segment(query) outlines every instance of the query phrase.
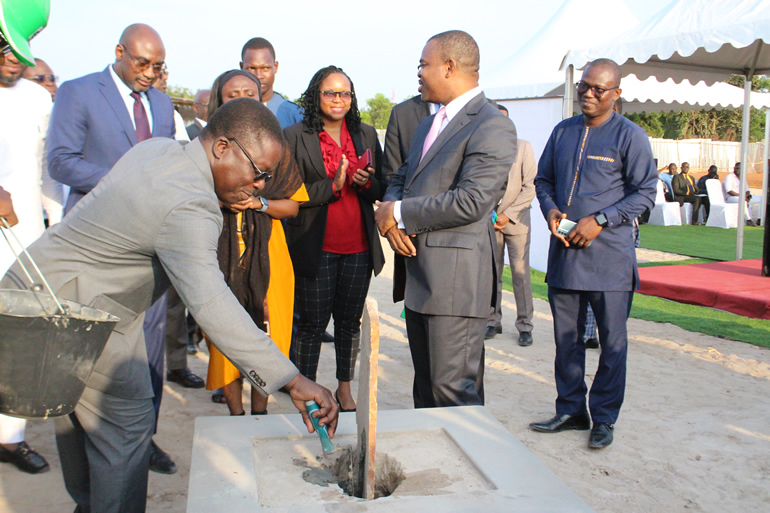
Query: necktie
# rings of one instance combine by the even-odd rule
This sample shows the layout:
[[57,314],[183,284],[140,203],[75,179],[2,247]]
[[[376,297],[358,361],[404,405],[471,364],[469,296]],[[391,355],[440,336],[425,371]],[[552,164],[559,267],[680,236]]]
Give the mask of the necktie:
[[424,142],[421,159],[425,156],[429,149],[435,141],[440,133],[443,122],[446,118],[446,111],[443,105],[436,114],[432,123],[432,125]]
[[689,175],[685,177],[687,181],[688,190],[690,195],[691,195],[695,194],[693,181],[691,177]]
[[134,118],[136,129],[136,133],[138,142],[141,142],[147,139],[151,138],[151,133],[147,114],[139,93],[137,92],[133,92],[129,95],[134,99]]

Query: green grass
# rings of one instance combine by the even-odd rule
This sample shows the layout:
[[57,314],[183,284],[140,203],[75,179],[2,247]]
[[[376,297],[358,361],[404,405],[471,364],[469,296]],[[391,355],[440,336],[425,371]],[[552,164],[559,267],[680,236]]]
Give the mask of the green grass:
[[[726,229],[711,227],[686,225],[682,226],[661,226],[645,224],[640,227],[642,248],[656,250],[699,258],[723,261],[734,261],[736,255],[737,229]],[[764,237],[764,227],[744,227],[743,259],[751,259],[762,258],[762,249]]]
[[[749,318],[718,310],[675,302],[636,293],[634,299],[630,317],[648,321],[673,324],[686,330],[727,339],[745,342],[762,347],[770,347],[770,321],[766,320]],[[545,273],[532,269],[531,278],[533,297],[547,301],[548,288],[545,282]],[[510,270],[508,266],[504,270],[503,288],[512,292]],[[684,263],[701,263],[701,261],[686,260],[679,262],[667,262],[663,265],[674,265]]]

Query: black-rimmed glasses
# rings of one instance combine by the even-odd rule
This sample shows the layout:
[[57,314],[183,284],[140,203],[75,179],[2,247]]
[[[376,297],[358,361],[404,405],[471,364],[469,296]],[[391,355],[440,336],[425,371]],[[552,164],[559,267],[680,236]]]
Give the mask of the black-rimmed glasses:
[[604,94],[608,91],[620,88],[619,86],[608,88],[602,88],[597,86],[593,86],[581,80],[575,84],[578,94],[584,94],[590,89],[591,89],[596,99],[601,99]]
[[52,74],[50,75],[36,75],[28,77],[28,79],[33,81],[39,84],[46,82],[46,81],[56,83],[58,82],[58,77]]
[[254,170],[255,176],[254,183],[264,180],[266,182],[272,178],[272,174],[265,172],[261,171],[247,151],[243,147],[235,138],[227,138],[233,141],[239,147],[251,164]]
[[166,66],[164,62],[153,64],[146,59],[141,57],[136,57],[131,54],[128,50],[124,44],[119,45],[122,47],[124,51],[135,64],[138,71],[143,71],[151,67],[154,73],[159,76]]
[[352,91],[339,91],[328,90],[324,91],[319,92],[323,98],[328,101],[333,101],[338,95],[342,101],[350,101],[354,94]]

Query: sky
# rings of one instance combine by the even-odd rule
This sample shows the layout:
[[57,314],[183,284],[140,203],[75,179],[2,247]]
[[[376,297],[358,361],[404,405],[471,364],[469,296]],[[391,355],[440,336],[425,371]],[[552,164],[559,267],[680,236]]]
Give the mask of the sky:
[[[482,86],[485,72],[492,72],[545,25],[566,0],[395,0],[374,2],[367,0],[345,2],[298,0],[281,2],[173,0],[134,0],[130,2],[103,0],[51,0],[51,12],[48,27],[32,41],[32,53],[48,62],[61,82],[101,70],[114,60],[115,47],[124,28],[133,23],[148,23],[160,33],[166,48],[166,60],[170,73],[169,84],[196,90],[208,87],[220,73],[238,67],[242,45],[252,37],[263,36],[275,46],[279,67],[274,88],[293,100],[300,96],[317,70],[331,64],[342,67],[354,82],[360,106],[378,92],[397,102],[417,94],[417,66],[425,41],[434,34],[452,29],[464,30],[475,38],[480,48]],[[672,0],[624,0],[632,12],[641,22],[668,5]],[[613,2],[593,3],[583,1],[589,20],[593,9],[613,9]],[[586,30],[599,30],[603,28],[586,26]]]

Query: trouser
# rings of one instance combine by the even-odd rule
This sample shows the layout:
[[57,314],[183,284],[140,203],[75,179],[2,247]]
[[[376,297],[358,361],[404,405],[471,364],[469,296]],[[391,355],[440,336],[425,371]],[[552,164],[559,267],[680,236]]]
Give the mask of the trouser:
[[152,401],[155,412],[155,433],[157,430],[157,426],[163,393],[164,375],[165,335],[166,307],[166,297],[164,293],[146,312],[143,327],[146,346],[152,386],[154,397]]
[[171,286],[166,293],[167,303],[166,313],[165,346],[166,366],[168,370],[184,370],[187,366],[187,349],[189,336],[187,323],[186,308],[181,298],[173,286]]
[[597,322],[601,349],[599,363],[590,392],[588,409],[594,422],[615,423],[624,398],[626,375],[627,341],[627,322],[633,298],[633,291],[621,292],[581,291],[549,287],[549,300],[554,322],[554,333],[556,346],[555,375],[557,389],[556,414],[578,415],[586,412],[585,347],[582,336],[586,321],[586,303],[590,304]]
[[140,513],[145,511],[149,468],[150,444],[153,431],[154,415],[151,399],[127,399],[105,394],[87,387],[73,413],[55,419],[57,445],[66,489],[78,506],[78,511],[84,513]]
[[494,311],[487,322],[487,326],[498,328],[502,328],[502,286],[505,248],[507,245],[512,278],[512,283],[517,312],[515,326],[519,333],[532,331],[534,311],[530,274],[529,258],[531,237],[531,233],[511,235],[496,231],[497,245],[497,290],[496,305]]
[[345,382],[352,381],[359,348],[361,319],[372,275],[369,252],[350,254],[339,254],[322,251],[316,278],[295,277],[295,311],[298,317],[295,350],[296,365],[301,373],[315,382],[321,347],[321,337],[329,322],[331,316],[334,320],[334,334],[337,370],[336,374],[337,380]]
[[689,195],[683,196],[679,195],[674,198],[680,205],[680,207],[684,203],[688,203],[692,204],[693,211],[692,218],[692,224],[698,221],[699,214],[701,203],[701,197],[694,195]]
[[484,405],[484,335],[486,319],[480,318],[429,315],[416,312],[406,308],[406,323],[409,345],[415,373],[413,387],[413,395],[415,408],[473,405]]

